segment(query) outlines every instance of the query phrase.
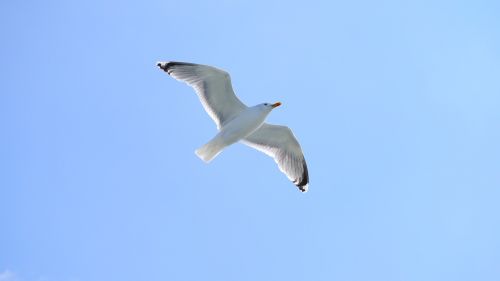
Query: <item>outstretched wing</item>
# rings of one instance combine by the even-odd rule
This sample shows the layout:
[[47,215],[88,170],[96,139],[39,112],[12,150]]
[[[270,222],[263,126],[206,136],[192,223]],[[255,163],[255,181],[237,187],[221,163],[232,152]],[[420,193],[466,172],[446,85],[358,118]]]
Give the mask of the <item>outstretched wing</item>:
[[219,129],[229,120],[230,120],[242,111],[247,108],[236,96],[233,91],[229,74],[226,72],[217,68],[205,65],[196,64],[181,62],[159,62],[157,65],[175,79],[186,83],[194,88],[205,110],[214,121]]
[[307,165],[300,145],[290,129],[287,126],[273,125],[265,123],[256,131],[241,142],[264,153],[272,157],[273,157],[279,168],[302,192],[307,192],[309,180]]

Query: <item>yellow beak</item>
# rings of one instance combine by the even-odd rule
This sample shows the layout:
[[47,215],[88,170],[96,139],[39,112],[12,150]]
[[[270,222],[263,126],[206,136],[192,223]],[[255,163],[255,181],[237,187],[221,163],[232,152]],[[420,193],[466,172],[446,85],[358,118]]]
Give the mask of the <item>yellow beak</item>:
[[273,106],[271,107],[275,108],[281,105],[281,102],[277,102],[271,105]]

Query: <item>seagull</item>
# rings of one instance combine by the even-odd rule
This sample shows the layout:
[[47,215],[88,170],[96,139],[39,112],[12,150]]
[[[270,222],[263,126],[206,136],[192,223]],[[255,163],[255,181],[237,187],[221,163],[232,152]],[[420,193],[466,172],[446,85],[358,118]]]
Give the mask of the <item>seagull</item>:
[[274,159],[281,171],[304,193],[308,190],[309,179],[307,165],[300,145],[291,130],[287,126],[276,125],[265,123],[265,119],[272,110],[282,104],[280,102],[272,103],[263,103],[250,107],[242,103],[234,93],[229,74],[225,71],[212,66],[190,63],[169,61],[171,62],[158,62],[157,66],[177,80],[186,83],[195,90],[205,110],[214,121],[219,132],[207,143],[195,151],[196,155],[207,163],[216,157],[225,148],[239,141],[266,154]]

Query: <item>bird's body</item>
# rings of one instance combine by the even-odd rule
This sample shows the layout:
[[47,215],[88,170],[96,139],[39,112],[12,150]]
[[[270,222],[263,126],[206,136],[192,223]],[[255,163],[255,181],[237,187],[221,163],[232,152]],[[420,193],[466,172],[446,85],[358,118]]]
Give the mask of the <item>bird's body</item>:
[[250,107],[242,112],[237,116],[233,119],[229,121],[226,125],[222,127],[218,135],[220,135],[229,145],[234,143],[250,135],[261,126],[272,109],[272,106],[266,106],[265,104],[261,104],[256,106]]
[[210,162],[214,158],[226,147],[241,140],[242,140],[250,135],[262,126],[267,116],[272,110],[272,105],[261,104],[256,106],[250,107],[240,112],[241,113],[230,120],[222,127],[217,135],[208,143],[194,152],[206,162]]
[[273,104],[264,103],[251,107],[245,106],[235,95],[232,89],[230,78],[228,72],[209,66],[189,63],[175,62],[161,62],[156,64],[171,76],[192,86],[197,93],[205,109],[217,125],[219,132],[213,139],[195,151],[196,155],[206,162],[210,162],[214,158],[226,147],[240,141],[247,145],[265,153],[275,159],[281,171],[285,173],[303,192],[307,191],[309,180],[307,166],[299,144],[290,129],[284,126],[266,124],[265,119],[272,110],[282,104],[278,102]]

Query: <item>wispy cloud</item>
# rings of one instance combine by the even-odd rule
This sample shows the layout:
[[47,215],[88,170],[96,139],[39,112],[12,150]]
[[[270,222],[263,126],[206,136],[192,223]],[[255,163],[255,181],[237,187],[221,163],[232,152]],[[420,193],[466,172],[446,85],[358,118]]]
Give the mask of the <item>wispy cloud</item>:
[[[19,275],[12,271],[8,269],[6,269],[2,272],[0,272],[0,281],[24,281],[29,279],[19,277]],[[35,279],[31,279],[29,280],[42,281],[48,281],[49,279],[43,276],[41,276]],[[70,281],[78,281],[78,279],[70,279]]]
[[2,272],[0,272],[0,281],[19,281],[19,280],[14,272],[11,271],[7,269]]

